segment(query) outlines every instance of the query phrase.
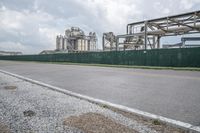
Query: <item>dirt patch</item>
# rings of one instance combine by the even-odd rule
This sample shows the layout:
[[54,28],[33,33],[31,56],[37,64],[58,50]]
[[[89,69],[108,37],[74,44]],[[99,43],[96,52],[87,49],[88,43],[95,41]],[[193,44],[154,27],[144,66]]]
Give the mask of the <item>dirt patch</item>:
[[0,133],[11,133],[11,132],[7,125],[4,124],[0,122]]
[[141,116],[131,113],[120,110],[119,110],[115,108],[110,107],[109,109],[110,109],[115,112],[121,114],[126,117],[137,121],[138,122],[143,124],[150,128],[155,130],[159,132],[166,133],[185,133],[188,132],[184,130],[179,128],[168,125],[167,124],[162,122],[158,120],[156,120],[145,118]]
[[24,111],[23,113],[25,117],[31,117],[36,115],[36,113],[35,112],[31,110],[26,110],[28,111]]
[[138,132],[123,125],[115,122],[107,117],[104,116],[100,114],[94,113],[87,113],[79,116],[72,116],[65,119],[63,123],[64,125],[77,128],[87,133],[138,133]]
[[4,89],[9,90],[16,90],[18,88],[15,86],[5,86]]

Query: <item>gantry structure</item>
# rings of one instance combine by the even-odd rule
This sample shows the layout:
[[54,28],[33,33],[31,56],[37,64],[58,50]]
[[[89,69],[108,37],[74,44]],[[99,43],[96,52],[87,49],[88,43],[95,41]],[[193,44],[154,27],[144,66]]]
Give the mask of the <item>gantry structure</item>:
[[[127,27],[126,34],[122,35],[117,35],[116,38],[116,45],[115,49],[119,51],[122,47],[124,50],[129,49],[149,49],[160,48],[160,39],[163,37],[170,36],[174,36],[188,34],[193,34],[200,33],[200,11],[195,11],[193,12],[192,12],[176,15],[165,17],[154,19],[143,21],[128,24]],[[120,41],[123,40],[122,42]]]

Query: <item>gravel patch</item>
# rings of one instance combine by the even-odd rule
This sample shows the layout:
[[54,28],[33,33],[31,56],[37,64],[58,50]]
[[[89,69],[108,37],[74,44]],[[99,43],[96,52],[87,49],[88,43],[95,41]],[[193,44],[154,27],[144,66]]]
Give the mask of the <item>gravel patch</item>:
[[[66,121],[70,121],[72,122],[76,120],[81,121],[85,121],[89,119],[93,120],[94,123],[96,118],[97,120],[98,118],[97,125],[105,123],[111,123],[106,125],[102,126],[106,131],[107,128],[110,132],[109,126],[117,130],[119,125],[121,131],[122,130],[131,131],[143,133],[155,133],[160,132],[146,124],[142,123],[144,122],[139,120],[130,118],[116,111],[91,103],[87,101],[64,94],[59,92],[53,91],[45,87],[30,83],[14,77],[1,73],[0,74],[0,122],[2,122],[6,125],[9,125],[8,128],[11,132],[40,132],[38,133],[54,132],[58,133],[63,132],[76,133],[93,132],[97,132],[102,130],[98,129],[91,131],[88,127],[84,127],[84,124],[79,122],[78,126],[74,123],[70,124]],[[7,86],[13,87],[15,91],[10,91],[10,89],[5,89],[6,85]]]

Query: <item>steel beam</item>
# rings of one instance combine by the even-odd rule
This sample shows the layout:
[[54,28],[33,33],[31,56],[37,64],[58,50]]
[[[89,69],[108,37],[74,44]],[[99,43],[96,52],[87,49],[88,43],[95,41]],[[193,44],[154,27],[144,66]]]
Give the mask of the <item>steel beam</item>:
[[[170,16],[166,17],[163,17],[154,19],[148,20],[148,22],[152,22],[159,21],[167,20],[169,18],[185,17],[192,15],[193,15],[197,14],[195,15],[200,16],[200,10],[198,11],[197,11],[186,13],[175,15]],[[145,23],[145,21],[139,21],[141,22],[137,22],[128,24],[129,25],[136,25]]]
[[148,38],[147,31],[147,26],[148,22],[146,20],[144,30],[144,38],[145,48],[146,51],[147,47],[147,42],[148,44],[147,40]]

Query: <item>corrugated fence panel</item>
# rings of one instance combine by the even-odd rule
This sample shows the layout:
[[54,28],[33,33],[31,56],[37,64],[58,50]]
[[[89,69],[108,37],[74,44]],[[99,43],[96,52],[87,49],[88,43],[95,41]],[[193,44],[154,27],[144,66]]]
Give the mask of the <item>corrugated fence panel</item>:
[[35,61],[56,62],[64,62],[83,63],[87,63],[106,64],[127,65],[149,66],[161,66],[182,67],[200,67],[200,48],[178,48],[176,49],[164,49],[142,50],[121,51],[101,52],[93,52],[75,53],[59,54],[37,55],[29,55],[7,56],[0,56],[0,60],[7,60],[26,61]]

